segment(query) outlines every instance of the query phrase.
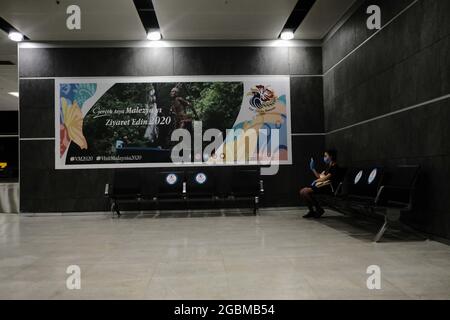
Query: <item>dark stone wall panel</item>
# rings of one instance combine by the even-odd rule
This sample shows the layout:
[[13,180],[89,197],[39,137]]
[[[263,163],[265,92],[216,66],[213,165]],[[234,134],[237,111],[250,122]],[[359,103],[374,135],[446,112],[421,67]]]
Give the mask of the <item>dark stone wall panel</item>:
[[[351,68],[356,59],[349,59],[324,76],[324,104],[326,127],[328,131],[336,129],[417,104],[425,102],[450,93],[448,86],[450,82],[450,73],[445,71],[448,64],[447,54],[449,50],[449,36],[384,71],[376,74],[364,82],[356,83],[353,87],[348,84],[353,79],[351,75],[355,73]],[[357,56],[366,52],[361,51]]]
[[169,75],[173,74],[173,48],[79,48],[65,49],[54,49],[55,64],[55,74],[59,77],[106,76],[146,76]]
[[368,17],[366,10],[369,5],[376,5],[380,6],[382,13],[382,26],[384,26],[394,17],[414,1],[414,0],[369,0],[364,2],[339,30],[329,39],[324,43],[323,50],[324,59],[323,60],[323,68],[325,72],[331,67],[338,62],[358,46],[377,31],[366,29],[366,21]]
[[[43,49],[20,49],[21,77],[80,77],[119,76],[224,75],[265,75],[312,74],[321,73],[321,48],[273,48],[269,47],[209,48],[199,48],[65,48]],[[107,210],[108,206],[103,196],[105,184],[112,182],[114,170],[54,170],[55,140],[22,140],[20,144],[21,168],[21,212],[47,212],[100,211]],[[298,204],[298,189],[300,185],[309,184],[311,179],[307,164],[311,155],[319,157],[324,145],[324,136],[309,136],[307,137],[293,137],[294,164],[290,166],[281,166],[279,174],[272,177],[264,177],[271,183],[266,183],[269,189],[264,205],[270,206]],[[21,138],[52,138],[54,134],[54,80],[34,79],[20,79],[20,90]],[[293,130],[316,133],[323,131],[323,90],[321,77],[293,77],[291,96]],[[147,169],[139,171],[151,181],[153,175],[159,169]]]
[[[395,1],[380,0],[369,2],[381,6],[385,28],[324,75],[324,119],[326,132],[344,128],[326,136],[326,146],[338,149],[342,164],[348,166],[377,165],[420,164],[423,170],[419,186],[420,196],[414,213],[404,218],[423,231],[450,238],[450,207],[448,193],[450,175],[448,163],[450,131],[447,124],[450,117],[450,98],[415,108],[410,108],[450,94],[449,38],[450,34],[448,16],[450,2],[446,0],[419,0],[388,25],[386,23],[408,6],[413,0]],[[325,70],[334,65],[371,35],[365,25],[367,0],[323,47],[324,65]],[[398,114],[389,114],[401,110]]]
[[299,191],[301,187],[309,186],[314,179],[313,175],[309,169],[309,162],[311,157],[314,157],[317,161],[323,157],[324,143],[324,136],[292,136],[293,154],[293,166],[281,166],[277,175],[273,176],[267,176],[263,177],[265,189],[265,205],[301,205],[299,197]]
[[174,48],[174,74],[177,75],[284,75],[289,74],[288,53],[288,48],[248,47],[232,47],[228,48],[224,47],[182,47],[180,48]]
[[289,62],[290,74],[295,75],[295,74],[302,75],[322,75],[322,47],[289,47]]
[[54,66],[55,58],[54,56],[55,52],[53,49],[44,48],[38,49],[20,49],[18,59],[19,57],[19,77],[55,77],[55,70]]
[[322,96],[323,81],[321,77],[292,77],[290,82],[291,90],[291,131],[294,133],[323,133],[323,101]]

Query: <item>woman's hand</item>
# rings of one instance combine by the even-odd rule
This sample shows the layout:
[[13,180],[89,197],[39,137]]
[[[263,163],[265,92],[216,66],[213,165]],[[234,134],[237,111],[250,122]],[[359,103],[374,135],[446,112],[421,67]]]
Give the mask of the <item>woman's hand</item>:
[[314,182],[323,182],[327,181],[331,179],[331,174],[326,174],[328,175],[321,174],[320,177]]
[[316,171],[315,166],[315,162],[313,158],[311,158],[310,163],[309,165],[310,169],[313,173],[316,178],[320,178],[320,176],[318,172]]

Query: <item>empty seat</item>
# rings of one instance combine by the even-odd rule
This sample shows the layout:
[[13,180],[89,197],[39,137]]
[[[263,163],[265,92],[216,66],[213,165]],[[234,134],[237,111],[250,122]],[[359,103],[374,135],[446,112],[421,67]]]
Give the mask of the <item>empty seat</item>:
[[140,177],[139,170],[135,169],[119,169],[114,171],[114,175],[112,189],[112,196],[116,198],[135,198],[136,196],[141,194],[141,181]]
[[358,200],[362,202],[374,202],[377,196],[380,185],[383,180],[384,170],[382,167],[368,167],[370,168],[353,169],[348,176],[347,182],[347,198],[354,200]]
[[198,170],[192,170],[187,172],[186,181],[186,187],[188,196],[191,200],[193,198],[204,197],[212,197],[215,193],[215,177],[212,171],[204,169]]
[[386,177],[380,189],[379,196],[376,203],[380,206],[393,206],[402,207],[405,209],[411,209],[412,205],[412,198],[416,183],[420,170],[420,166],[416,165],[401,165],[393,168],[386,173]]
[[244,169],[235,169],[233,172],[231,188],[231,195],[236,197],[237,196],[258,196],[260,189],[260,168],[246,168]]
[[161,172],[157,174],[157,199],[170,198],[182,198],[186,192],[185,188],[184,175],[184,171],[169,171],[165,172]]
[[413,204],[413,198],[415,187],[420,171],[420,166],[416,165],[402,165],[387,169],[381,167],[359,168],[353,168],[348,171],[344,180],[343,185],[344,190],[340,196],[330,197],[331,199],[325,198],[328,205],[337,210],[343,212],[348,212],[349,209],[356,209],[371,213],[383,214],[384,222],[374,239],[375,243],[379,241],[390,224],[398,223],[400,218],[401,213],[411,211]]
[[111,201],[111,210],[116,212],[120,216],[119,203],[139,203],[139,208],[146,203],[154,203],[159,210],[159,204],[163,204],[167,207],[189,209],[189,201],[209,203],[215,205],[229,203],[234,201],[251,200],[255,214],[258,208],[259,199],[262,193],[262,187],[259,168],[251,167],[242,168],[222,167],[192,169],[187,171],[181,170],[160,172],[149,170],[128,169],[124,170],[116,170],[113,184],[105,186],[105,195]]

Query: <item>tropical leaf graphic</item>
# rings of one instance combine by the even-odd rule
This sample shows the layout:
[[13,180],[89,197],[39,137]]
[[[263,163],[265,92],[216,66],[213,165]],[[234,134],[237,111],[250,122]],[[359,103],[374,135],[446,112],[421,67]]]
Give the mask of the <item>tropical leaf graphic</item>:
[[97,84],[88,83],[84,83],[86,84],[77,84],[75,87],[74,92],[75,96],[74,97],[74,101],[76,101],[80,107],[82,107],[86,100],[87,100],[92,97],[95,93],[97,88]]
[[68,133],[69,138],[74,142],[82,149],[87,149],[87,142],[83,134],[83,116],[81,110],[75,100],[71,107],[67,107],[67,103],[64,101],[62,101],[64,117],[64,123]]

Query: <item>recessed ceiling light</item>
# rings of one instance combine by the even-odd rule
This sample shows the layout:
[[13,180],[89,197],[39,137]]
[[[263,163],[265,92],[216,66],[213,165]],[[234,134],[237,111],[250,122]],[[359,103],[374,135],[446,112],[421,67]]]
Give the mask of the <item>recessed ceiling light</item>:
[[147,37],[147,39],[153,41],[157,41],[161,39],[162,38],[161,34],[159,30],[155,30],[155,31],[148,32]]
[[9,92],[7,93],[13,96],[18,97],[19,97],[19,93],[17,92]]
[[292,40],[294,37],[294,33],[291,31],[283,31],[280,36],[281,39],[284,40]]
[[10,40],[18,42],[22,41],[24,38],[24,37],[21,33],[13,31],[11,32],[10,32],[8,36]]

